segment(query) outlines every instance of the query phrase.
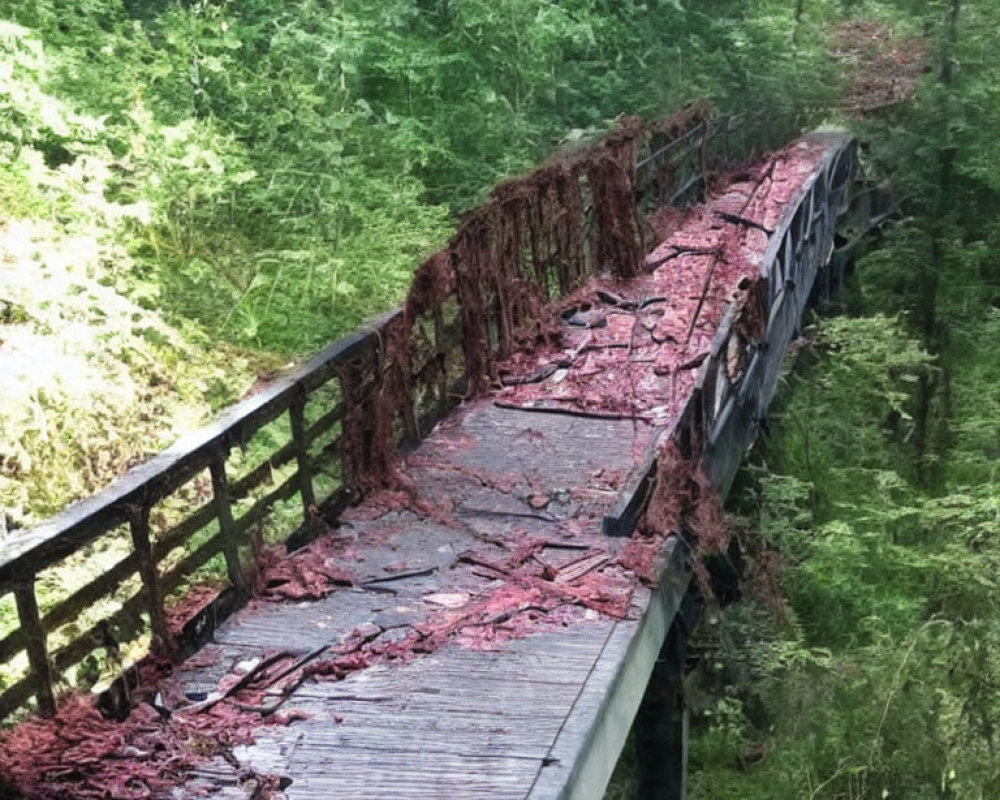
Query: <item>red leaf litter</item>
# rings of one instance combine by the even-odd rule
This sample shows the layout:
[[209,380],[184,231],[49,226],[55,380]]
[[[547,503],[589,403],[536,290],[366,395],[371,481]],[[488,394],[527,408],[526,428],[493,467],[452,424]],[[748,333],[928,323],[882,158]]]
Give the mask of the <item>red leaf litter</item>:
[[257,557],[258,579],[258,595],[266,599],[297,600],[317,600],[327,595],[337,587],[349,587],[355,585],[357,577],[353,572],[339,565],[337,561],[342,560],[344,547],[335,537],[320,537],[291,557],[287,556],[284,547],[270,546],[261,549]]
[[[460,591],[439,587],[435,608],[405,628],[383,628],[368,622],[339,642],[305,655],[276,652],[224,677],[216,693],[201,701],[184,697],[170,664],[150,656],[139,668],[139,688],[132,693],[133,711],[123,723],[105,720],[86,696],[64,697],[55,719],[32,718],[0,733],[0,798],[114,798],[118,800],[165,797],[203,764],[237,744],[249,743],[263,724],[287,724],[304,715],[282,705],[304,680],[338,680],[374,664],[405,661],[449,643],[476,649],[495,649],[505,642],[584,618],[626,618],[638,585],[655,583],[664,540],[682,512],[707,529],[718,525],[706,488],[667,437],[660,456],[657,486],[641,530],[623,547],[593,537],[598,522],[586,518],[586,498],[577,517],[554,524],[553,540],[542,540],[517,529],[458,556],[452,573],[464,576]],[[751,311],[768,234],[823,152],[822,145],[804,142],[789,146],[755,170],[735,176],[704,205],[657,216],[662,243],[646,257],[646,273],[626,282],[596,279],[550,307],[546,335],[500,364],[493,402],[516,407],[648,420],[660,435],[669,432],[680,415],[727,303],[735,300]],[[329,532],[292,556],[263,547],[258,554],[256,592],[263,602],[314,600],[358,583],[356,542]],[[456,525],[449,502],[423,499],[407,468],[424,464],[420,453],[394,466],[397,481],[343,516],[358,522],[405,510],[444,526]],[[528,476],[482,475],[467,467],[441,466],[468,472],[484,485],[508,494],[527,482],[526,507],[544,514],[549,501],[541,483]],[[188,598],[170,613],[170,626],[176,630],[207,601],[210,588]],[[594,486],[619,489],[625,476],[611,473],[589,476]],[[278,782],[258,777],[265,796]],[[451,447],[471,444],[458,437]]]
[[621,285],[595,278],[577,292],[554,305],[553,312],[562,316],[561,336],[554,345],[540,340],[532,350],[521,350],[501,364],[498,371],[504,386],[494,393],[498,403],[520,408],[574,411],[595,416],[618,416],[644,419],[656,425],[671,426],[683,411],[701,364],[710,351],[714,333],[729,300],[746,298],[757,280],[769,232],[776,225],[789,199],[800,190],[802,180],[812,172],[824,145],[804,141],[779,153],[753,174],[741,175],[705,204],[694,207],[672,223],[678,227],[646,258],[647,274]]
[[[230,705],[219,705],[203,715],[173,715],[166,721],[150,704],[138,703],[124,722],[105,720],[88,697],[76,695],[62,699],[58,714],[52,719],[30,718],[10,730],[0,732],[0,797],[21,797],[33,800],[69,800],[73,798],[97,798],[119,800],[137,800],[164,796],[170,788],[183,782],[195,768],[234,746],[253,742],[253,732],[263,724],[259,715],[243,712]],[[8,788],[5,796],[3,780],[20,791]]]
[[220,582],[213,581],[189,586],[182,597],[168,605],[166,611],[167,625],[171,635],[176,636],[180,633],[186,623],[205,607],[209,603],[217,597],[223,586]]

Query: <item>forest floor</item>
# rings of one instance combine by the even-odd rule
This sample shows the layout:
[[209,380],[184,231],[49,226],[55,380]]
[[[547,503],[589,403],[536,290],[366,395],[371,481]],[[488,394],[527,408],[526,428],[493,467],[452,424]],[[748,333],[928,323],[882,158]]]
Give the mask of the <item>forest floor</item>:
[[919,37],[898,38],[889,25],[874,21],[857,19],[842,23],[835,28],[830,39],[830,55],[843,66],[850,80],[850,85],[843,99],[844,107],[853,114],[862,115],[914,99],[918,77],[930,71],[927,42]]

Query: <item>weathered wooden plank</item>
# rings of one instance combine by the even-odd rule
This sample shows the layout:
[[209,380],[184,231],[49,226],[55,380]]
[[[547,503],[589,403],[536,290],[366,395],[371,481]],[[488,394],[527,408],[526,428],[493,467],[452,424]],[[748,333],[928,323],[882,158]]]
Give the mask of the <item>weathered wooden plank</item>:
[[298,470],[277,487],[256,501],[254,505],[233,522],[232,533],[235,538],[239,537],[255,524],[259,524],[276,503],[290,498],[300,491],[301,485]]
[[556,740],[526,800],[570,800],[601,797],[617,762],[668,628],[681,603],[691,578],[691,569],[684,544],[674,537],[670,542],[664,573],[641,621],[618,623],[607,639],[606,644]]
[[[378,697],[404,703],[406,715],[423,712],[439,720],[452,715],[460,716],[485,714],[494,728],[507,718],[534,720],[541,726],[546,718],[552,720],[553,730],[557,730],[601,651],[602,640],[598,638],[587,660],[578,662],[573,670],[567,672],[573,677],[571,682],[549,682],[532,680],[532,674],[519,673],[500,662],[501,668],[477,673],[475,687],[462,686],[466,679],[461,672],[452,671],[437,680],[428,681],[425,675],[416,675],[410,670],[401,674],[407,683],[378,681],[363,684],[362,697]],[[352,693],[347,687],[320,681],[309,687],[308,696],[315,699],[341,698]],[[354,700],[329,700],[334,705],[340,702],[351,708],[356,708]],[[552,658],[546,666],[550,669],[557,669],[559,665]]]
[[20,626],[25,638],[25,647],[31,668],[35,694],[39,711],[44,716],[51,716],[55,714],[54,677],[49,657],[46,634],[41,622],[35,591],[35,575],[30,575],[20,583],[15,585],[14,592]]
[[171,569],[161,574],[160,580],[163,593],[167,595],[190,577],[192,573],[224,549],[219,534],[211,537],[190,553]]
[[148,505],[132,508],[129,515],[130,534],[133,546],[133,550],[138,562],[138,570],[142,581],[147,607],[150,617],[153,645],[157,653],[169,654],[173,652],[174,646],[166,621],[162,590],[152,548],[150,524],[150,509]]
[[259,758],[272,759],[283,744],[294,738],[297,747],[333,751],[324,758],[327,763],[339,761],[342,749],[363,750],[400,754],[442,753],[502,756],[509,755],[543,761],[560,730],[571,701],[562,707],[549,706],[550,712],[489,714],[480,709],[436,713],[434,709],[411,709],[405,697],[392,703],[375,700],[322,700],[297,697],[285,707],[301,710],[312,715],[304,724],[286,732],[266,731],[246,754],[247,760],[256,768],[260,767]]
[[635,526],[648,501],[657,462],[657,455],[660,444],[660,438],[653,436],[650,441],[642,458],[629,474],[614,504],[604,517],[602,523],[602,533],[611,536],[629,536],[635,530]]
[[111,640],[116,643],[127,642],[143,629],[144,623],[141,618],[141,614],[146,604],[146,599],[141,591],[123,602],[118,610],[104,619],[99,621],[78,635],[64,647],[52,654],[51,661],[56,673],[62,674],[80,662],[93,650],[105,647],[108,643],[105,635],[117,635],[117,640]]
[[25,637],[22,629],[19,626],[9,633],[2,639],[0,639],[0,663],[6,663],[25,647]]
[[35,693],[35,681],[34,676],[30,674],[0,693],[0,720],[5,719],[24,706]]
[[173,550],[185,544],[191,536],[200,531],[216,519],[214,504],[209,502],[190,515],[155,540],[153,547],[153,559],[158,563]]

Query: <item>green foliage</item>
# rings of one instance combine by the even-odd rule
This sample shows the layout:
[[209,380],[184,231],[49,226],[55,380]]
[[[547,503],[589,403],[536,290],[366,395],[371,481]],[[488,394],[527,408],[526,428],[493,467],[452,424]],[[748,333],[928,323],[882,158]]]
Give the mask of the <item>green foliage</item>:
[[[769,471],[754,475],[738,504],[749,525],[783,560],[781,582],[788,604],[783,626],[749,599],[720,611],[707,635],[712,649],[705,661],[716,666],[715,682],[695,681],[691,689],[702,733],[692,747],[692,761],[698,768],[690,795],[699,798],[760,797],[908,797],[975,798],[995,795],[1000,779],[993,755],[1000,717],[996,680],[1000,666],[1000,625],[995,612],[1000,596],[999,484],[981,472],[973,485],[950,484],[947,492],[929,496],[911,480],[889,468],[907,446],[882,430],[885,408],[906,408],[908,399],[898,376],[927,366],[926,356],[888,319],[832,320],[823,324],[817,338],[827,346],[785,399],[782,423],[766,449]],[[835,424],[828,421],[828,410],[848,412]],[[807,441],[811,457],[801,457]]]
[[881,492],[893,491],[898,483],[895,473],[905,476],[912,475],[913,450],[907,445],[913,433],[914,389],[920,377],[935,370],[934,361],[908,334],[898,319],[882,316],[828,319],[812,333],[812,344],[823,368],[790,375],[790,402],[778,404],[771,416],[785,426],[783,435],[769,445],[769,455],[794,474],[803,476],[810,486],[815,502],[825,507],[841,494],[845,482],[854,489],[856,476],[839,468],[844,465],[865,470],[870,477],[863,485]]
[[774,630],[739,605],[724,609],[709,637],[725,680],[708,695],[728,708],[726,721],[705,716],[691,756],[701,767],[689,795],[699,798],[982,798],[1000,795],[1000,774],[995,756],[1000,719],[1000,621],[997,616],[1000,517],[998,372],[1000,260],[996,259],[994,210],[998,197],[992,132],[1000,115],[995,93],[1000,67],[988,39],[998,20],[996,4],[973,0],[930,3],[845,2],[844,6],[924,38],[931,68],[922,80],[916,102],[886,108],[861,123],[871,169],[891,177],[905,216],[857,266],[860,311],[874,316],[824,321],[816,332],[814,361],[804,373],[793,375],[765,452],[766,470],[749,475],[750,491],[737,502],[746,526],[781,564],[780,581],[787,603],[782,636],[793,649],[829,648],[828,660],[761,671]]
[[702,677],[693,797],[988,797],[1000,794],[996,759],[1000,638],[997,622],[1000,328],[995,124],[1000,117],[1000,75],[991,37],[1000,16],[987,0],[925,3],[912,0],[724,0],[651,2],[588,0],[378,0],[262,2],[258,0],[0,0],[0,277],[0,370],[16,379],[0,381],[0,523],[28,523],[87,493],[241,392],[253,370],[310,352],[399,300],[417,263],[444,242],[456,214],[473,206],[494,183],[625,114],[667,114],[702,96],[729,110],[799,113],[804,120],[835,116],[840,77],[825,52],[828,29],[843,13],[868,15],[928,39],[933,67],[922,81],[919,102],[892,107],[863,123],[872,165],[892,176],[909,215],[859,267],[858,293],[869,317],[827,321],[815,333],[815,361],[777,411],[765,471],[754,477],[743,513],[763,545],[780,555],[788,612],[780,624],[749,597],[714,618],[710,674]]
[[[361,0],[339,4],[294,0],[279,7],[257,0],[136,3],[131,0],[0,0],[0,196],[6,216],[34,220],[91,237],[99,254],[86,261],[86,276],[174,330],[177,338],[143,321],[137,346],[107,347],[84,358],[123,363],[136,383],[163,382],[187,343],[197,352],[210,341],[237,347],[259,364],[303,356],[400,300],[415,266],[444,242],[456,214],[475,204],[496,181],[531,166],[557,146],[586,137],[622,113],[665,114],[704,94],[728,109],[768,104],[787,110],[823,104],[834,83],[817,32],[822,14],[797,20],[790,4],[771,0],[711,4],[524,0],[449,2],[442,0]],[[43,512],[107,480],[117,467],[103,464],[93,480],[74,473],[76,456],[59,462],[69,473],[65,490],[51,496],[21,469],[9,474],[19,518]],[[204,392],[181,390],[178,405],[201,409],[233,395],[243,376],[240,367],[212,378]],[[111,404],[95,432],[116,428],[130,441],[128,415],[157,416],[154,402],[139,392],[124,405]],[[80,423],[63,403],[33,404],[34,415],[70,431]],[[57,229],[35,230],[40,253],[62,247]],[[111,464],[127,463],[142,447],[132,441]],[[96,302],[79,293],[80,314],[91,313]],[[4,433],[20,441],[22,426],[9,424]],[[195,362],[225,363],[228,352],[216,359],[192,357]]]

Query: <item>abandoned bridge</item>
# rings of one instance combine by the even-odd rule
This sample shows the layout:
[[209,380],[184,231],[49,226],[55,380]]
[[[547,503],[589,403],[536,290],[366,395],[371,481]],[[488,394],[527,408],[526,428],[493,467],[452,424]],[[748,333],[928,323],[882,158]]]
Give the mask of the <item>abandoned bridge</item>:
[[[0,548],[0,600],[16,607],[17,626],[0,632],[0,661],[15,677],[0,687],[0,717],[22,720],[0,734],[0,796],[49,797],[526,798],[601,798],[636,715],[640,796],[677,799],[684,794],[686,723],[680,682],[684,645],[699,610],[699,555],[724,543],[718,507],[768,409],[786,350],[812,297],[834,290],[843,276],[831,265],[835,226],[855,171],[854,141],[843,130],[811,133],[771,152],[752,151],[748,120],[713,117],[696,108],[657,126],[628,121],[601,142],[497,187],[486,204],[465,218],[450,245],[420,267],[405,306],[328,348],[96,495]],[[40,604],[36,586],[86,558],[99,565],[88,581]],[[81,666],[121,663],[120,677],[89,692]],[[136,647],[151,654],[126,664]]]

